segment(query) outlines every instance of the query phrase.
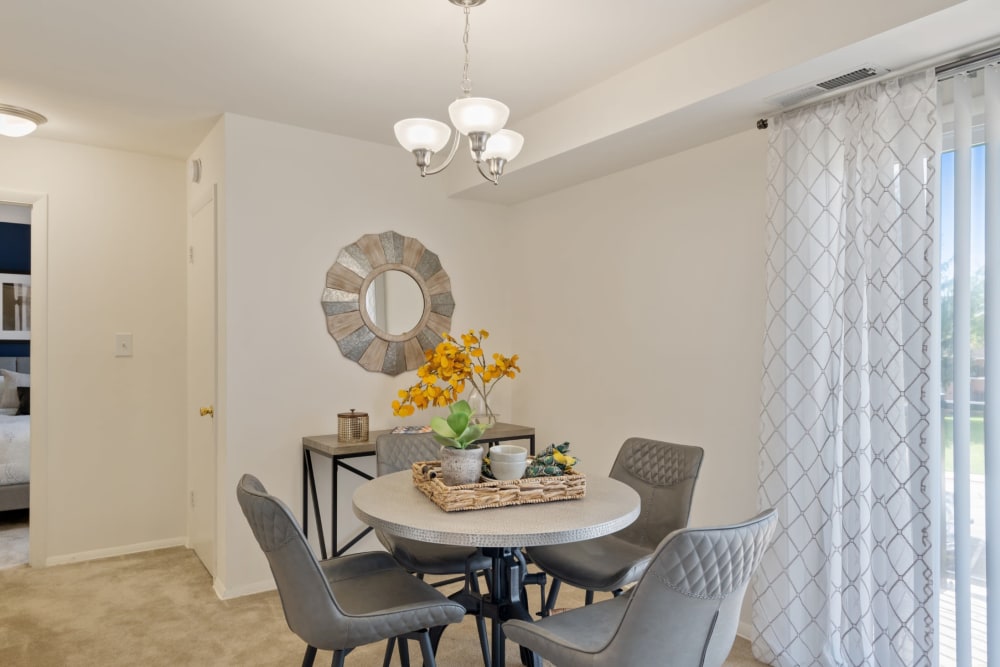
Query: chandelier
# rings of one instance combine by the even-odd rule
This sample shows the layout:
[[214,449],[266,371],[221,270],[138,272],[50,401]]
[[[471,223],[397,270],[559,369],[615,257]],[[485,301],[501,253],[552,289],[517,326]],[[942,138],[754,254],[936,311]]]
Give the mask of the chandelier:
[[47,120],[44,116],[33,111],[15,106],[0,104],[0,135],[11,137],[23,137],[34,131],[38,125],[44,124]]
[[519,133],[503,128],[509,116],[509,108],[499,101],[488,98],[471,96],[472,82],[469,77],[469,22],[470,8],[483,4],[487,0],[448,0],[453,4],[463,8],[465,16],[465,28],[463,36],[465,55],[463,75],[460,85],[463,95],[449,105],[448,110],[450,119],[455,131],[449,152],[445,160],[436,167],[430,167],[431,157],[445,147],[452,136],[452,128],[439,121],[422,118],[411,118],[399,121],[394,126],[395,136],[403,147],[414,154],[421,176],[437,174],[445,169],[455,156],[462,134],[468,137],[471,156],[481,175],[497,186],[507,162],[515,158],[522,148],[524,139]]

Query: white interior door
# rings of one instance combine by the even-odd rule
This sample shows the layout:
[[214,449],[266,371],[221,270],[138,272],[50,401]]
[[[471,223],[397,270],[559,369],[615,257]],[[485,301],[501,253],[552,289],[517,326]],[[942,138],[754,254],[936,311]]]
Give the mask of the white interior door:
[[214,412],[216,396],[216,188],[213,187],[210,198],[197,204],[190,213],[188,223],[187,324],[187,398],[189,506],[188,513],[188,534],[190,544],[213,578],[216,572],[216,429]]

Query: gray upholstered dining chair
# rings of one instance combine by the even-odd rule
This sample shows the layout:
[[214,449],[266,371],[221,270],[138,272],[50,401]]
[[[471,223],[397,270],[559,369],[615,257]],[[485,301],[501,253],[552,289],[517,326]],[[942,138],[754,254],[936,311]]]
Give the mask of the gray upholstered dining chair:
[[266,556],[275,580],[289,628],[308,644],[302,666],[312,666],[317,649],[333,650],[333,667],[343,667],[346,655],[356,647],[388,639],[386,665],[394,642],[399,641],[404,665],[408,664],[407,639],[419,639],[424,665],[434,665],[434,654],[428,630],[462,620],[465,611],[462,606],[447,599],[432,587],[409,574],[384,552],[361,553],[318,561],[289,509],[279,500],[269,494],[256,477],[247,474],[242,477],[237,488],[238,501],[255,537]]
[[682,529],[668,535],[654,552],[647,569],[634,587],[624,595],[546,617],[535,623],[513,620],[505,622],[503,628],[509,639],[532,651],[535,667],[541,667],[540,655],[557,667],[583,667],[667,665],[674,667],[719,667],[724,663],[735,639],[741,606],[749,581],[772,537],[777,519],[775,511],[770,509],[743,523],[722,527]]
[[[452,595],[452,599],[462,604],[468,613],[477,613],[479,604],[469,592],[476,594],[480,592],[478,573],[491,570],[491,559],[485,556],[477,548],[428,543],[396,536],[376,530],[375,535],[396,561],[407,570],[422,578],[426,575],[457,575],[436,585],[464,581],[463,589]],[[376,474],[380,476],[411,469],[413,462],[440,459],[439,451],[441,446],[430,433],[418,434],[384,434],[376,437]],[[489,650],[485,622],[481,616],[477,615],[476,622],[484,663],[489,665]]]
[[586,590],[586,604],[592,604],[595,591],[611,592],[617,596],[624,587],[636,581],[643,573],[660,541],[672,531],[685,527],[688,523],[694,489],[703,457],[703,451],[700,447],[675,444],[632,436],[624,442],[612,467],[610,477],[626,483],[637,491],[641,500],[640,515],[634,523],[611,535],[575,543],[527,548],[528,556],[542,571],[553,578],[552,586],[541,613],[545,617],[554,607],[562,581]]

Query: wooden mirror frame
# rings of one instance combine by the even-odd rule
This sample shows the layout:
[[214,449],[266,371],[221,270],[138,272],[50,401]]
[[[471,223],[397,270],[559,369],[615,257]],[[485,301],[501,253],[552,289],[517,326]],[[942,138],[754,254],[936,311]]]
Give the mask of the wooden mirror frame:
[[[343,355],[370,371],[394,375],[417,368],[425,362],[425,350],[434,349],[442,339],[441,334],[450,330],[455,303],[451,291],[450,278],[441,266],[438,256],[424,247],[418,240],[392,231],[365,235],[354,243],[343,248],[327,273],[326,284],[321,300],[329,333],[336,341]],[[377,276],[389,270],[401,271],[413,278],[422,293],[424,301],[422,315],[416,326],[403,334],[395,335],[385,331],[373,323],[363,305],[368,288]]]

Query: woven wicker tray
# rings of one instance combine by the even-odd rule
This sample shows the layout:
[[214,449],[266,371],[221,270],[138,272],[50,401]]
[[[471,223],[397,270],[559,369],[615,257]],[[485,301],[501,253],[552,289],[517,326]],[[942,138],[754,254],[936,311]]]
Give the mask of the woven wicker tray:
[[425,461],[412,464],[413,481],[415,486],[445,511],[458,511],[491,508],[524,504],[576,499],[584,497],[586,489],[586,479],[585,474],[573,471],[562,476],[526,478],[505,481],[491,480],[470,484],[447,487],[440,478],[440,461]]

